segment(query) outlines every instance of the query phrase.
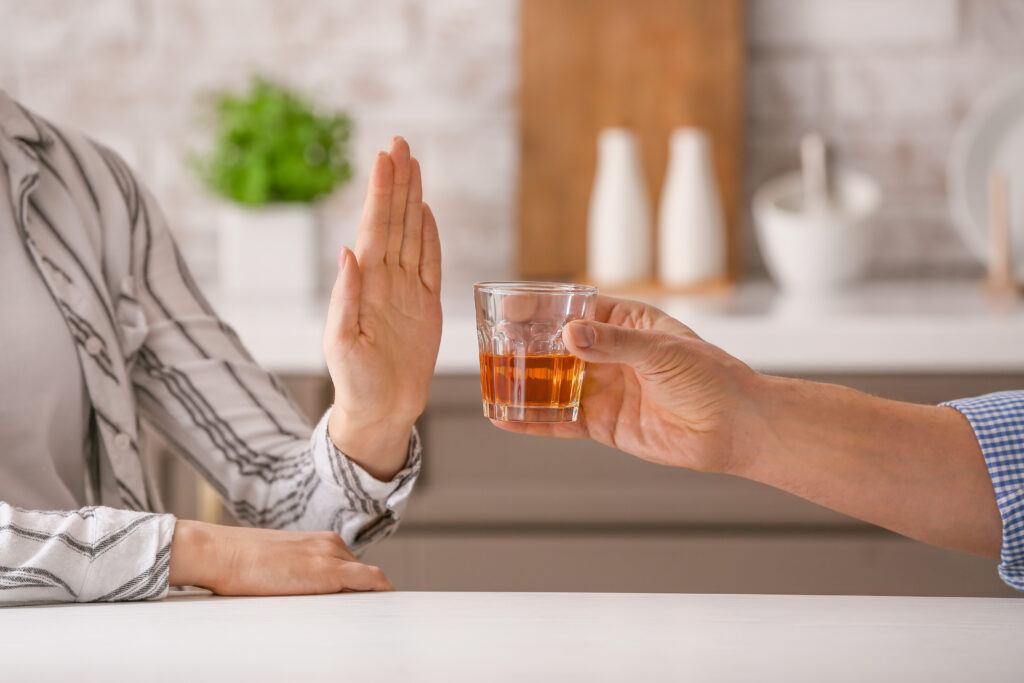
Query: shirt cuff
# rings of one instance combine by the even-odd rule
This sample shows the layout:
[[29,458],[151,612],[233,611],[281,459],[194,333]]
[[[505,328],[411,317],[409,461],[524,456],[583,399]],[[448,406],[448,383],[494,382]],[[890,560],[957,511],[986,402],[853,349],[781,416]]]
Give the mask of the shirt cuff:
[[93,507],[70,514],[81,517],[85,514],[93,533],[91,538],[92,552],[91,561],[83,576],[77,599],[82,602],[101,601],[161,600],[168,594],[170,554],[176,520],[173,515],[140,512],[103,507]]
[[1024,591],[1024,391],[1007,391],[951,401],[941,404],[954,408],[963,414],[975,432],[993,485],[1003,525],[1001,560],[998,570],[1003,581],[1017,590]]
[[378,480],[336,447],[328,434],[327,425],[331,410],[329,408],[315,428],[313,438],[316,446],[313,450],[315,466],[321,478],[341,489],[357,509],[367,514],[379,516],[402,507],[421,469],[422,457],[421,439],[414,426],[409,442],[405,464],[389,482]]

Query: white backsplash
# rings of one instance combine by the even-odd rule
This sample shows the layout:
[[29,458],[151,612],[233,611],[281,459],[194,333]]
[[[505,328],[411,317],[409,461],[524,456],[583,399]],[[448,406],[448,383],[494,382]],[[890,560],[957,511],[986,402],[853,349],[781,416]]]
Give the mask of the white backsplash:
[[[0,0],[0,85],[40,113],[102,139],[126,156],[159,197],[200,282],[216,280],[214,212],[186,165],[186,152],[199,144],[197,96],[214,88],[242,85],[253,70],[279,76],[314,93],[327,105],[346,108],[356,120],[354,181],[325,206],[327,244],[351,243],[370,159],[395,134],[405,134],[423,163],[427,198],[438,216],[445,245],[445,286],[458,289],[475,279],[509,276],[514,261],[517,163],[518,2],[514,0],[153,0]],[[879,178],[887,198],[879,219],[886,241],[874,258],[874,272],[894,276],[976,273],[978,269],[951,229],[945,206],[945,161],[950,138],[974,96],[1024,62],[1024,0],[752,0],[749,4],[749,72],[745,185],[749,194],[761,181],[796,164],[795,144],[804,130],[819,128],[835,143],[841,159]],[[746,240],[751,271],[761,267],[752,239]],[[328,283],[335,254],[328,248],[322,256]]]

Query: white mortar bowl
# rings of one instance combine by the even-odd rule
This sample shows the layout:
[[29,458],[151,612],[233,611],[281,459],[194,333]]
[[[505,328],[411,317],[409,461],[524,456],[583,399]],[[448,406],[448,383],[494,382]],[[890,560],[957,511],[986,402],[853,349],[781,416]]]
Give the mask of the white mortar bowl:
[[832,210],[817,214],[803,212],[803,187],[801,175],[795,172],[776,177],[759,188],[753,197],[753,210],[757,237],[766,266],[773,279],[786,291],[804,294],[815,294],[838,289],[863,278],[867,271],[874,234],[868,222],[880,206],[881,194],[878,184],[866,175],[850,171],[839,171],[835,179],[835,194]]

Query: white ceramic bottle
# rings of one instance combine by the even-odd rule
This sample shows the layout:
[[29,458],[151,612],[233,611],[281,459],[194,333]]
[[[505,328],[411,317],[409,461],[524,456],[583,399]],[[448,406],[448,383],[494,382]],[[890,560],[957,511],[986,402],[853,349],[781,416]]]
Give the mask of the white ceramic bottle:
[[723,276],[726,272],[726,249],[724,223],[720,195],[712,166],[710,142],[702,128],[676,128],[670,138],[669,161],[660,199],[658,226],[658,267],[659,279],[664,286],[675,288],[685,288]]
[[606,128],[599,134],[597,168],[589,205],[587,247],[587,261],[588,277],[599,285],[616,286],[647,279],[652,275],[652,231],[650,202],[642,168],[638,141],[633,132],[625,128]]

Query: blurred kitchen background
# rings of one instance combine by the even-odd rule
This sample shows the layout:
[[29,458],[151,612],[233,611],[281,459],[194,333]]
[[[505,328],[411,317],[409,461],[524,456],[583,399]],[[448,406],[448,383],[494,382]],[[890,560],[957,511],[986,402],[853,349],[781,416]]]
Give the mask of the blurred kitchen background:
[[[440,222],[445,262],[446,334],[430,405],[421,425],[428,445],[427,466],[404,528],[369,554],[402,588],[1008,595],[990,561],[925,547],[760,486],[726,477],[667,470],[588,444],[531,440],[498,432],[481,418],[469,284],[531,273],[529,254],[549,249],[576,253],[549,275],[580,278],[587,205],[578,203],[573,226],[520,221],[534,207],[519,170],[536,163],[534,137],[520,135],[543,126],[528,90],[552,45],[567,53],[595,27],[594,12],[643,12],[658,1],[542,2],[538,0],[43,0],[0,0],[0,85],[29,108],[105,142],[123,155],[158,197],[199,283],[216,294],[222,288],[217,258],[221,200],[206,191],[187,159],[210,140],[202,98],[220,90],[245,88],[254,74],[264,74],[309,95],[321,107],[351,115],[353,179],[320,206],[318,289],[330,285],[338,245],[353,242],[369,163],[396,133],[406,137],[422,163],[426,196]],[[702,35],[711,61],[692,54],[693,92],[723,94],[721,118],[710,121],[712,154],[734,149],[724,183],[721,156],[716,157],[717,188],[724,198],[733,288],[680,297],[646,284],[635,290],[678,314],[705,336],[765,371],[836,381],[890,396],[928,402],[1024,385],[1024,314],[1017,303],[984,295],[985,269],[953,225],[946,178],[954,135],[985,92],[1024,69],[1024,0],[661,0],[672,17],[692,16],[729,32]],[[863,281],[793,311],[768,281],[750,210],[753,193],[770,179],[800,166],[799,143],[807,132],[821,133],[833,163],[865,173],[882,189]],[[222,310],[261,360],[282,374],[312,415],[322,411],[330,394],[319,357],[319,307],[315,300],[278,308],[225,303]],[[173,459],[156,457],[166,472],[168,501],[177,513],[212,518],[225,514]],[[567,138],[562,154],[587,171],[574,179],[589,192],[595,177],[596,130],[584,138]],[[659,49],[677,49],[664,35],[676,25],[662,22]],[[651,210],[656,213],[661,183],[651,182]],[[636,124],[626,116],[597,126]],[[651,164],[651,142],[643,140],[645,163]],[[567,84],[566,98],[588,84]],[[559,200],[556,186],[539,203]],[[695,28],[679,24],[680,42]],[[667,150],[669,129],[656,136]],[[602,58],[613,66],[625,53]]]

